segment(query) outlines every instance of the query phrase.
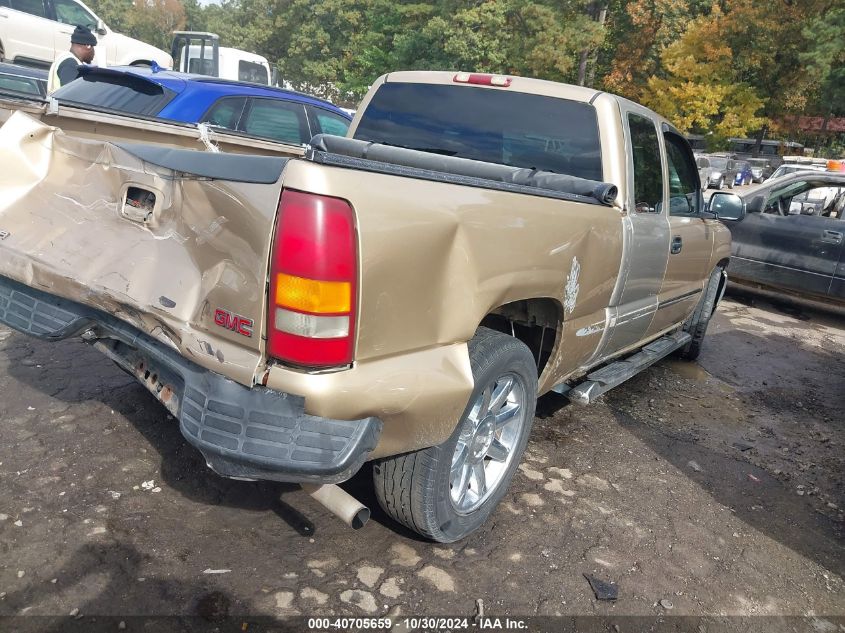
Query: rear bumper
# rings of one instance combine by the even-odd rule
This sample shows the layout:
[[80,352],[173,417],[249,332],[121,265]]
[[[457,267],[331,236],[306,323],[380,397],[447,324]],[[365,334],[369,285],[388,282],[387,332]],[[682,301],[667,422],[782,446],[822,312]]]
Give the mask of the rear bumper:
[[291,482],[338,483],[355,475],[376,445],[383,425],[378,418],[370,417],[359,420],[336,420],[305,414],[303,397],[261,387],[249,388],[191,362],[172,349],[109,314],[29,287],[0,276],[0,322],[19,331],[42,339],[54,341],[80,335],[146,386],[179,421],[180,429],[188,442],[201,451],[210,467],[223,476],[247,479],[262,479]]

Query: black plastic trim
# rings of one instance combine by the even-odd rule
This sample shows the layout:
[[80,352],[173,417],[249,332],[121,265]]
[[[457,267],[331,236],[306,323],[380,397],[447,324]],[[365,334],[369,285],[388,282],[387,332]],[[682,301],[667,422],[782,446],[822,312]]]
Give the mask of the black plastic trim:
[[180,429],[187,441],[202,452],[209,466],[222,476],[290,482],[337,483],[347,480],[358,471],[376,445],[383,423],[375,416],[357,420],[336,420],[305,414],[303,397],[258,386],[247,387],[189,361],[176,351],[108,313],[29,287],[0,275],[0,322],[19,331],[45,340],[56,341],[80,334],[142,383],[179,419]]
[[529,186],[511,184],[482,178],[472,177],[386,163],[312,150],[306,152],[306,158],[314,163],[344,168],[348,168],[371,172],[443,183],[460,185],[493,190],[537,196],[595,205],[603,205],[594,197],[561,192]]
[[278,181],[289,158],[223,153],[202,152],[191,150],[184,150],[152,145],[128,143],[115,143],[115,145],[146,162],[179,172],[207,178],[250,183],[273,184]]
[[697,295],[703,291],[701,290],[693,290],[664,301],[658,303],[658,310],[680,302]]

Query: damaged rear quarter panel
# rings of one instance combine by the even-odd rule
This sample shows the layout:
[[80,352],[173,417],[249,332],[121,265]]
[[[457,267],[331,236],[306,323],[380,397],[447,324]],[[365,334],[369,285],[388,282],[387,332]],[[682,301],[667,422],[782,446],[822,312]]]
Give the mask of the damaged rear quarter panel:
[[[0,247],[0,274],[40,289],[111,313],[180,351],[188,359],[250,386],[263,353],[262,339],[265,307],[265,275],[280,186],[203,180],[147,164],[109,142],[75,138],[19,112],[12,115],[0,131],[0,188],[5,193],[0,203],[0,229],[10,233]],[[158,199],[156,221],[146,224],[123,216],[121,195],[128,184],[153,191]],[[215,308],[229,309],[255,321],[253,337],[246,337],[214,324]]]
[[386,424],[376,456],[437,444],[448,437],[465,407],[473,385],[465,346],[485,316],[500,305],[527,298],[552,298],[562,306],[566,302],[568,277],[570,310],[566,312],[555,350],[540,384],[552,386],[593,353],[601,336],[576,336],[576,331],[604,319],[621,261],[621,212],[612,207],[324,166],[294,160],[286,169],[284,186],[350,200],[357,217],[361,263],[359,325],[354,369],[329,375],[304,377],[278,367],[270,367],[268,386],[306,395],[306,411],[319,415],[352,419],[374,414]]

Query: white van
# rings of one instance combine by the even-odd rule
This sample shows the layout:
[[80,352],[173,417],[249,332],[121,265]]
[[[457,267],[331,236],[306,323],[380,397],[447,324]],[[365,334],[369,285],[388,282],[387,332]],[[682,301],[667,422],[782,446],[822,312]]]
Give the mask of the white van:
[[218,77],[223,79],[269,85],[271,81],[271,70],[268,60],[263,56],[238,49],[219,46],[219,36],[213,33],[197,32],[174,32],[174,41],[171,53],[177,63],[176,69],[182,72]]
[[76,25],[87,26],[98,38],[93,64],[103,66],[126,65],[148,65],[154,61],[163,68],[171,68],[173,61],[168,53],[143,42],[114,32],[92,11],[79,0],[0,0],[0,61],[5,60],[24,65],[48,67],[57,56],[69,50],[71,35]]

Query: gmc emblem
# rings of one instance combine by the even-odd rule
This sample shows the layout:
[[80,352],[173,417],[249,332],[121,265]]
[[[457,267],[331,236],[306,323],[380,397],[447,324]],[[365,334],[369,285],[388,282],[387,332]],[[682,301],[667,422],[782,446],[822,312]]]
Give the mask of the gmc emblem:
[[244,336],[251,337],[253,331],[254,321],[223,309],[216,309],[214,315],[214,320],[215,324]]

